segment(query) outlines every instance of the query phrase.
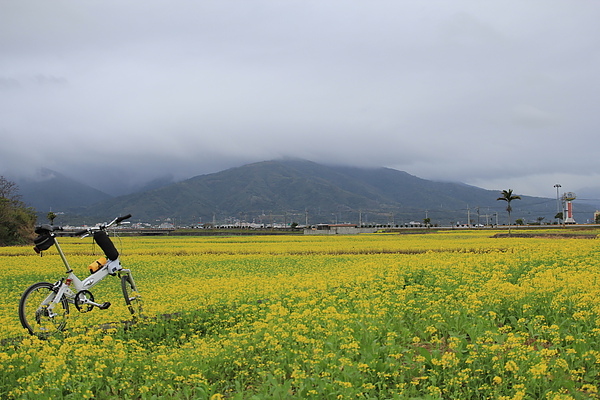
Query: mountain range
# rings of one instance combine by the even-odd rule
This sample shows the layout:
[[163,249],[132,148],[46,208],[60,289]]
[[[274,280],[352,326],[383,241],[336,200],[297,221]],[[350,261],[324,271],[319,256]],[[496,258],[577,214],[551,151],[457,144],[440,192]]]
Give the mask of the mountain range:
[[[113,197],[55,172],[46,171],[46,179],[34,181],[18,181],[23,200],[37,210],[43,220],[48,211],[60,213],[57,223],[64,224],[90,223],[108,220],[116,216],[131,213],[135,222],[173,221],[180,226],[214,222],[220,224],[241,222],[268,223],[329,223],[404,224],[429,218],[433,224],[466,223],[468,217],[473,223],[506,222],[506,203],[497,201],[501,191],[488,190],[460,183],[425,180],[402,171],[386,168],[362,168],[323,165],[308,161],[287,159],[254,163],[173,183],[169,180],[164,181],[162,186],[143,190],[123,196]],[[557,211],[556,199],[522,196],[521,200],[512,201],[512,217],[534,222],[543,217],[544,222],[552,221]],[[594,204],[576,208],[575,219],[580,222],[593,218]]]
[[34,176],[14,179],[19,188],[19,193],[26,204],[40,212],[58,211],[81,209],[95,203],[111,199],[111,196],[99,190],[77,181],[57,172],[46,168],[41,168]]

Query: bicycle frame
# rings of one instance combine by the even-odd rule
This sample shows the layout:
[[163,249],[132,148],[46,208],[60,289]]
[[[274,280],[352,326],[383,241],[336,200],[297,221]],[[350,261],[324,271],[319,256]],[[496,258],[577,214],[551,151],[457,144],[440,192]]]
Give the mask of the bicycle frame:
[[[77,293],[78,291],[90,289],[101,281],[109,274],[107,266],[108,264],[104,265],[100,270],[89,276],[83,280],[81,280],[75,275],[66,258],[59,244],[55,238],[55,244],[60,256],[64,263],[66,268],[67,278],[64,284],[69,287],[73,286]],[[119,262],[118,259],[112,262]]]
[[[47,306],[50,313],[52,313],[54,306],[60,302],[64,295],[69,302],[73,303],[76,293],[83,290],[88,290],[103,280],[109,274],[108,269],[108,264],[104,265],[101,269],[83,280],[76,276],[69,264],[63,251],[55,236],[55,245],[66,269],[67,276],[56,282],[54,286],[58,286],[58,291],[51,302],[49,301],[50,295],[48,297],[42,304]],[[130,270],[125,270],[123,269],[118,272],[124,272],[130,274]],[[119,259],[112,261],[115,262],[119,262]]]

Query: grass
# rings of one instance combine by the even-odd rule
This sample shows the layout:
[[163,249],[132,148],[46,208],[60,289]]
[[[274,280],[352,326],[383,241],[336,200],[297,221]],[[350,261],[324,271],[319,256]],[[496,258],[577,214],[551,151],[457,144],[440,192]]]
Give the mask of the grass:
[[[118,322],[128,319],[116,281],[94,287],[95,298],[115,302],[111,310],[72,315],[67,332],[44,341],[25,335],[16,316],[16,305],[24,287],[36,281],[54,279],[62,269],[54,252],[39,260],[22,247],[0,248],[1,287],[7,295],[0,303],[3,345],[0,349],[0,398],[110,398],[149,399],[166,396],[176,399],[328,398],[397,399],[415,398],[576,399],[597,398],[600,369],[600,296],[597,240],[547,237],[491,238],[496,231],[442,231],[424,235],[379,234],[350,236],[157,237],[130,237],[122,239],[122,263],[133,270],[145,302],[148,318],[126,329]],[[66,237],[61,243],[80,274],[94,257],[91,246]],[[117,322],[111,329],[99,329],[100,323]]]

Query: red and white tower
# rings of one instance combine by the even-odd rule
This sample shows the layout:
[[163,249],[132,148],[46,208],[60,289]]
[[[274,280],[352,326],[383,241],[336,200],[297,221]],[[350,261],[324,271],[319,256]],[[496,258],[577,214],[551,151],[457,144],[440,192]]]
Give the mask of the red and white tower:
[[566,192],[563,196],[563,200],[565,205],[564,218],[565,216],[564,223],[567,224],[575,224],[575,221],[573,217],[573,206],[572,201],[576,199],[576,197],[575,193],[571,192]]

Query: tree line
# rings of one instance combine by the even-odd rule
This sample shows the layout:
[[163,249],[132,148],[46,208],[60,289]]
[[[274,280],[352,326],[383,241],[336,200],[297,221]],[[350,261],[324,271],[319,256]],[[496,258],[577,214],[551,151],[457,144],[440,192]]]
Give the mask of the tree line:
[[32,208],[28,207],[21,200],[16,183],[9,180],[0,175],[0,246],[16,245],[30,243],[33,237],[36,218],[36,213]]

